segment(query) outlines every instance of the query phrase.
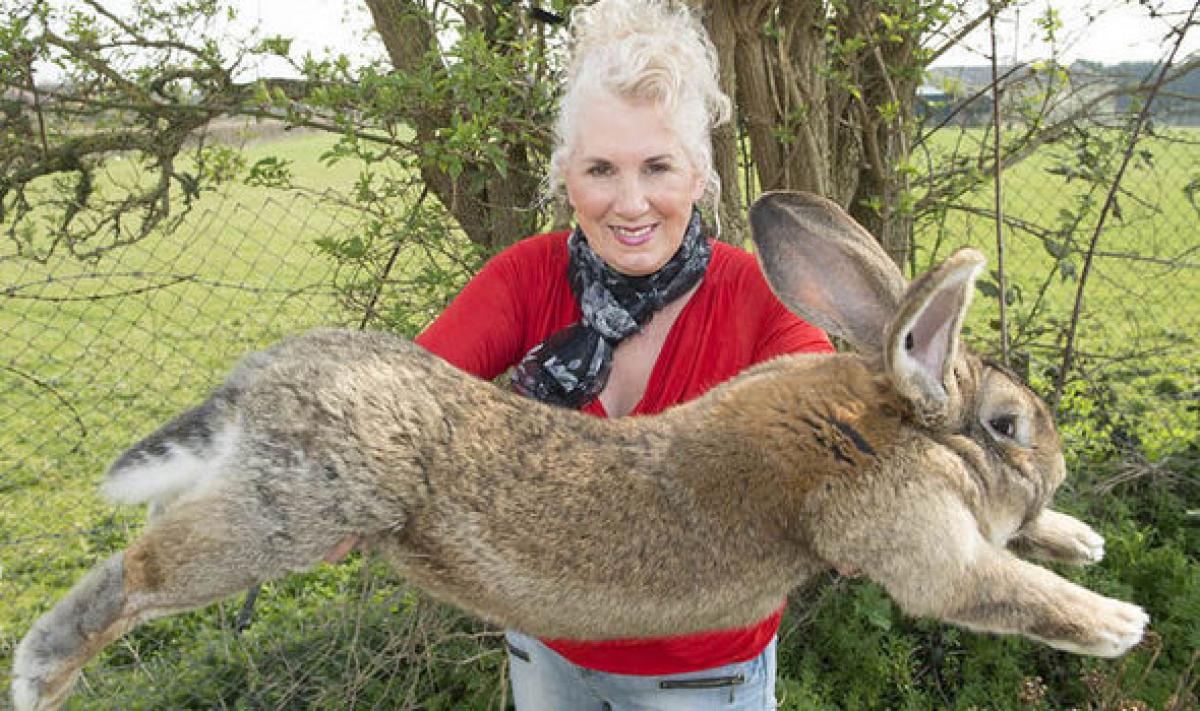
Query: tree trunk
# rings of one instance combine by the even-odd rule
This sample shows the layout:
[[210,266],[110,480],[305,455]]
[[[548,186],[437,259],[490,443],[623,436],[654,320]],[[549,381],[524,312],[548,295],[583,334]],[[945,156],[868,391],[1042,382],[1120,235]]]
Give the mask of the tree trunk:
[[[888,253],[902,266],[909,260],[912,222],[908,208],[905,164],[908,158],[908,132],[912,130],[914,94],[923,68],[918,51],[920,22],[895,23],[910,30],[882,30],[880,15],[887,12],[915,20],[930,10],[907,3],[866,0],[832,3],[809,0],[708,0],[705,4],[707,23],[722,65],[722,84],[736,99],[739,124],[750,144],[751,167],[760,190],[794,189],[817,193],[839,202],[881,241]],[[741,195],[737,170],[717,163],[727,195]],[[714,155],[735,155],[733,138],[717,134]],[[725,76],[732,65],[733,77]]]
[[[508,166],[507,174],[503,176],[490,166],[469,166],[455,179],[436,166],[427,164],[421,166],[422,180],[453,216],[470,240],[494,251],[534,232],[539,228],[540,214],[532,209],[539,196],[540,180],[529,167],[530,161],[526,146],[510,145],[505,156]],[[427,69],[429,62],[440,55],[432,17],[419,0],[365,0],[396,72],[416,72]],[[464,111],[462,106],[428,106],[418,115],[404,117],[421,143],[438,141],[438,130],[450,126],[452,113]],[[495,31],[497,25],[493,12],[477,12],[472,18],[486,30]]]
[[[744,244],[749,235],[742,192],[742,172],[739,166],[738,131],[738,110],[735,103],[729,122],[715,129],[712,136],[714,165],[721,182],[721,197],[719,203],[719,224],[721,240],[736,245]],[[704,23],[718,55],[721,88],[732,100],[737,94],[737,77],[735,69],[734,54],[737,42],[731,5],[727,3],[717,2],[704,13]]]
[[[882,26],[874,2],[862,2],[861,7],[841,18],[839,28],[842,37],[868,37],[865,47],[859,53],[852,79],[861,92],[861,100],[855,102],[862,157],[858,173],[856,198],[848,204],[849,213],[875,235],[889,255],[904,269],[911,262],[913,224],[907,167],[911,133],[915,124],[914,110],[915,96],[923,69],[919,55],[920,37],[918,32],[893,32]],[[918,26],[921,8],[901,4],[904,20]]]

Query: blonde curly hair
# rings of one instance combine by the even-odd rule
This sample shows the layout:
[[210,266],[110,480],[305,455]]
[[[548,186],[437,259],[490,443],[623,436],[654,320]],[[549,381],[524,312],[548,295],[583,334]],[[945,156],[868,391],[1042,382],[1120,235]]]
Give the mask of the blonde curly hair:
[[692,166],[705,174],[705,195],[702,200],[715,214],[721,183],[713,165],[711,130],[729,119],[731,103],[718,84],[717,53],[701,23],[685,4],[672,0],[603,0],[574,8],[571,17],[570,63],[554,129],[554,144],[547,182],[550,197],[563,195],[565,167],[575,143],[577,120],[598,88],[628,100],[648,100],[657,104],[673,122]]

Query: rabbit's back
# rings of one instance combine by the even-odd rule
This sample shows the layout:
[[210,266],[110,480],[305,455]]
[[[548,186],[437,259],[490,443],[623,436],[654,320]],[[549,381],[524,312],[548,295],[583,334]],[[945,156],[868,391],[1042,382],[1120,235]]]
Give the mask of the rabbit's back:
[[112,499],[125,503],[167,504],[187,491],[220,477],[230,459],[251,456],[268,443],[272,449],[289,449],[295,454],[345,436],[349,411],[340,400],[357,388],[378,391],[387,381],[441,383],[448,388],[453,380],[452,369],[413,344],[388,334],[331,329],[319,329],[246,356],[201,404],[182,413],[125,451],[108,469],[102,491]]

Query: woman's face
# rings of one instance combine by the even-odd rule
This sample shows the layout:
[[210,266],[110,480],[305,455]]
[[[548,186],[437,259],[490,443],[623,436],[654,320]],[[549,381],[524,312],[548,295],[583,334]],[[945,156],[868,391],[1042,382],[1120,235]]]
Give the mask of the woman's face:
[[573,147],[567,159],[564,177],[568,198],[590,247],[612,268],[631,277],[655,273],[674,255],[681,243],[695,202],[704,195],[704,175],[693,167],[675,129],[656,104],[642,101],[631,102],[601,91],[578,122]]

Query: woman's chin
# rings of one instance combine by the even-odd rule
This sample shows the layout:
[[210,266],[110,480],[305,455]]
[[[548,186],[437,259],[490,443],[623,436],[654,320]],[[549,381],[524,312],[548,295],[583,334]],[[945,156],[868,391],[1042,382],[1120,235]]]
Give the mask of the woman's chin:
[[617,271],[628,276],[644,276],[654,273],[662,267],[666,260],[660,259],[655,254],[624,255],[609,265]]

